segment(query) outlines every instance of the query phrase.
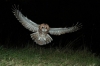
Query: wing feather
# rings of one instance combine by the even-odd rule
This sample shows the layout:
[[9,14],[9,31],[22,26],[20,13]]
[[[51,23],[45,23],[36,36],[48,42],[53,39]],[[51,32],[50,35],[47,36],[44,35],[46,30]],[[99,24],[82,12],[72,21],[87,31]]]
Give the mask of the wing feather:
[[13,12],[16,17],[23,26],[27,29],[33,32],[35,32],[39,29],[38,28],[39,25],[29,19],[22,14],[17,8],[13,8]]
[[53,35],[61,35],[62,34],[74,32],[80,29],[82,25],[77,23],[77,24],[71,27],[65,28],[50,28],[49,33]]

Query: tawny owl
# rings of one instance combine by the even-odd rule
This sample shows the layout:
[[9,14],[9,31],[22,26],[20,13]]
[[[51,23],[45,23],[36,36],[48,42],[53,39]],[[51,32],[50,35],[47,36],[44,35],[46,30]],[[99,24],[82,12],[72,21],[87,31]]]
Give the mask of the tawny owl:
[[23,26],[27,29],[33,32],[31,35],[30,33],[30,35],[32,39],[33,40],[39,45],[44,45],[49,43],[53,40],[48,33],[52,34],[53,35],[59,35],[67,33],[69,33],[79,30],[81,26],[82,25],[77,23],[76,25],[75,25],[71,27],[63,28],[50,28],[49,25],[44,23],[39,25],[40,24],[37,24],[26,17],[18,10],[20,9],[14,8],[13,7],[13,12],[16,17]]

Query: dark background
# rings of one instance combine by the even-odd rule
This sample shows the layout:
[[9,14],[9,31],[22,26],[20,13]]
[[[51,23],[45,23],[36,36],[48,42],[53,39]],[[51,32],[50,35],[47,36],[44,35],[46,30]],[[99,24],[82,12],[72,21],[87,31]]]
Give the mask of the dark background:
[[53,39],[53,40],[50,44],[46,45],[46,47],[49,46],[56,47],[54,46],[59,46],[63,47],[70,43],[76,49],[81,47],[84,46],[91,50],[93,52],[99,53],[100,51],[99,47],[100,48],[99,34],[100,28],[99,30],[100,14],[100,9],[99,5],[100,3],[97,1],[86,1],[82,0],[78,1],[74,0],[66,1],[58,1],[60,0],[54,1],[45,0],[38,1],[40,0],[4,0],[0,2],[0,44],[1,46],[10,47],[22,47],[28,44],[28,43],[34,45],[38,45],[31,40],[30,35],[32,32],[29,31],[22,26],[15,17],[12,12],[12,9],[11,9],[14,4],[17,5],[19,5],[19,8],[23,14],[33,21],[37,23],[37,24],[46,23],[50,25],[50,27],[68,27],[72,26],[72,25],[77,23],[78,22],[83,24],[82,29],[81,29],[78,31],[73,33],[61,35],[62,36],[55,36],[51,35]]

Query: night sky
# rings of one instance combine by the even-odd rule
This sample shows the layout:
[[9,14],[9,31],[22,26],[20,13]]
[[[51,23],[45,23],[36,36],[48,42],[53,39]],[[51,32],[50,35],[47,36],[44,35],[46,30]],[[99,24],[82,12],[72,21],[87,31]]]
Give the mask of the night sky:
[[19,8],[24,16],[26,16],[30,19],[38,24],[45,23],[49,24],[51,28],[52,27],[68,27],[72,26],[72,25],[77,23],[78,22],[83,24],[82,28],[76,32],[68,34],[60,35],[62,36],[57,36],[51,35],[53,39],[53,41],[49,44],[47,45],[56,45],[56,46],[60,44],[61,42],[62,46],[64,46],[71,41],[75,41],[75,46],[73,47],[78,47],[85,46],[89,48],[91,50],[96,51],[94,52],[99,52],[100,48],[99,36],[99,32],[100,12],[99,7],[100,3],[99,2],[79,0],[79,1],[74,0],[66,1],[58,1],[60,0],[55,1],[41,0],[42,1],[36,0],[5,0],[0,2],[0,36],[0,45],[11,46],[22,46],[21,43],[25,44],[24,45],[29,42],[35,45],[37,43],[34,43],[30,37],[31,32],[23,27],[15,17],[12,12],[12,7],[15,3],[15,5],[19,5]]

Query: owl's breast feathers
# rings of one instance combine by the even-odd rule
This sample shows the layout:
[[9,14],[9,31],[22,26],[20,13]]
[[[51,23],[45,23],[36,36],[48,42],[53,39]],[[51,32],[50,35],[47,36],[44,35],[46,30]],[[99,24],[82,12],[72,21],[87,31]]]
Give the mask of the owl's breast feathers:
[[41,34],[38,32],[34,33],[30,34],[30,35],[33,41],[34,40],[37,44],[41,45],[44,45],[49,43],[53,40],[50,36],[49,34]]

